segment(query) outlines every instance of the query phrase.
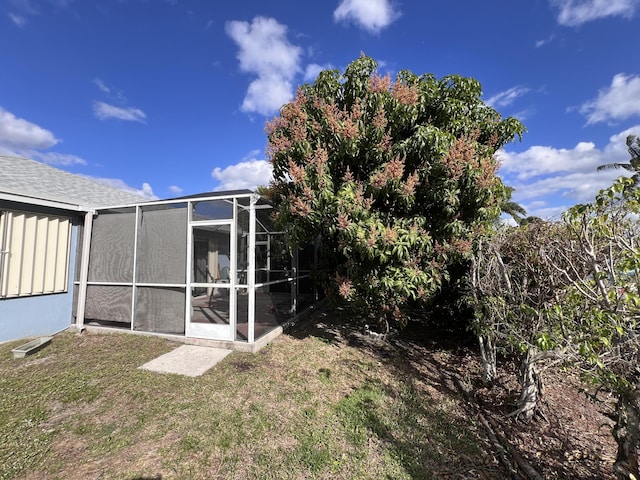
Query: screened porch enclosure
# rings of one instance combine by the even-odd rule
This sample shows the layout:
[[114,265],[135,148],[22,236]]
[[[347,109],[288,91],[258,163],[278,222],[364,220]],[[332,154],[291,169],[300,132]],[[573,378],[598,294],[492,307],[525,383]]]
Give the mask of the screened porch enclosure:
[[249,191],[200,195],[118,208],[99,210],[93,218],[87,272],[83,324],[135,331],[226,341],[251,343],[295,316],[300,310],[313,303],[315,294],[309,275],[314,263],[314,247],[290,254],[282,234],[275,230],[271,219],[272,207],[267,201]]

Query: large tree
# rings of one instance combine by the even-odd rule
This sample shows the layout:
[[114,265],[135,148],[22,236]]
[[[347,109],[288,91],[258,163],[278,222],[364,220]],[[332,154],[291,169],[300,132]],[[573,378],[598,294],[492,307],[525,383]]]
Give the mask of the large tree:
[[481,100],[481,86],[476,80],[455,75],[438,78],[430,74],[416,75],[404,69],[394,79],[377,74],[377,63],[364,55],[350,64],[342,75],[336,70],[321,72],[314,84],[301,86],[294,100],[281,108],[280,115],[267,124],[268,153],[273,164],[272,197],[277,205],[277,220],[295,244],[303,244],[320,236],[322,245],[320,279],[328,292],[336,294],[357,310],[385,323],[405,320],[408,307],[429,302],[450,276],[451,267],[469,260],[475,236],[485,228],[491,228],[509,194],[496,173],[498,166],[494,155],[497,150],[523,133],[524,127],[514,118],[503,119],[496,111]]

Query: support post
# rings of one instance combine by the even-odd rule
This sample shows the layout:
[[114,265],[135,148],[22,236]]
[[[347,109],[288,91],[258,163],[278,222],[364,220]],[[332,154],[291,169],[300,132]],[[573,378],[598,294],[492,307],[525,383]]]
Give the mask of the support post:
[[85,212],[84,221],[81,260],[80,277],[79,282],[76,315],[76,327],[78,331],[82,331],[84,328],[84,320],[86,300],[89,262],[91,242],[93,219],[94,211]]
[[255,260],[256,228],[256,211],[255,206],[260,197],[256,195],[251,196],[249,211],[249,241],[247,275],[248,293],[248,344],[254,343],[255,338]]

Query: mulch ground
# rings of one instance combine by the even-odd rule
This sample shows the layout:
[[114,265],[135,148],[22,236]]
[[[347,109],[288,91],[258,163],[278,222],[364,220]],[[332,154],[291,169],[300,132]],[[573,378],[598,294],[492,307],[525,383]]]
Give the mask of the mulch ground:
[[517,369],[513,363],[502,366],[499,379],[491,388],[481,387],[474,390],[474,397],[479,409],[497,422],[510,443],[544,478],[553,479],[579,478],[584,479],[600,479],[615,478],[612,468],[615,459],[616,445],[611,433],[613,421],[603,414],[611,409],[612,399],[601,396],[596,403],[588,398],[578,378],[570,373],[558,371],[548,371],[543,374],[545,388],[540,406],[545,418],[536,417],[526,425],[507,415],[512,411],[519,394],[517,378]]

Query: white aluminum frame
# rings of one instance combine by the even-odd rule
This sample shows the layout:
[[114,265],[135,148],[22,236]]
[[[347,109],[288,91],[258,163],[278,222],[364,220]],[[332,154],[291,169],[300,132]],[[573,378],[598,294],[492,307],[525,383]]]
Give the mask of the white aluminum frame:
[[[114,286],[126,286],[132,288],[130,329],[135,330],[136,293],[137,287],[185,288],[185,337],[219,340],[237,341],[237,295],[246,288],[248,294],[247,317],[248,322],[247,343],[251,344],[255,342],[255,318],[256,288],[281,283],[290,283],[292,296],[291,308],[294,314],[296,307],[296,277],[297,265],[293,264],[290,273],[285,279],[256,283],[255,261],[257,209],[271,209],[271,205],[258,205],[261,198],[258,194],[248,192],[223,195],[216,195],[155,201],[134,205],[129,204],[102,208],[97,210],[113,210],[135,208],[135,227],[133,253],[133,277],[131,282],[110,282],[88,281],[88,270],[92,229],[93,211],[85,215],[81,269],[78,285],[79,291],[76,325],[79,329],[83,329],[87,286],[93,285]],[[186,239],[186,274],[185,283],[158,283],[136,282],[140,209],[148,206],[186,204],[188,211]],[[192,280],[194,226],[229,225],[230,235],[230,260],[229,283],[197,283]],[[220,336],[218,331],[204,333],[191,323],[192,287],[223,288],[229,290],[229,325],[224,325],[226,332]],[[238,211],[241,208],[249,211],[248,249],[247,254],[246,283],[238,283],[237,247],[238,243]],[[214,200],[232,202],[232,219],[193,220],[194,204]],[[268,269],[271,265],[271,235],[282,233],[269,231],[265,228],[267,239]],[[239,199],[249,199],[248,205],[240,204]]]
[[135,211],[135,221],[134,232],[133,253],[132,277],[131,312],[130,330],[134,332],[135,315],[136,311],[137,289],[138,285],[136,281],[137,275],[138,236],[140,223],[140,206],[136,204]]
[[[229,283],[209,282],[205,283],[193,282],[191,278],[193,267],[193,228],[200,226],[229,226],[230,258],[231,267],[236,265],[236,249],[235,245],[236,231],[236,217],[234,208],[233,219],[193,221],[192,216],[193,209],[189,207],[189,213],[187,247],[187,272],[185,316],[185,336],[196,338],[202,338],[220,340],[235,340],[235,336],[237,320],[236,303],[234,296],[235,279],[236,275],[235,269],[230,267],[229,278]],[[192,314],[192,291],[193,287],[214,288],[221,288],[229,291],[229,325],[207,325],[195,324],[191,322]]]
[[255,262],[256,230],[256,204],[259,200],[259,196],[255,195],[250,198],[249,213],[249,242],[247,271],[248,293],[248,326],[247,343],[254,343],[255,339]]

